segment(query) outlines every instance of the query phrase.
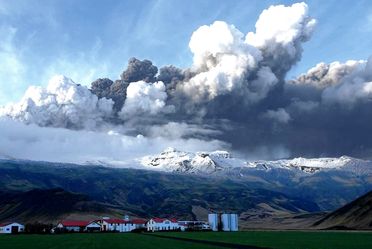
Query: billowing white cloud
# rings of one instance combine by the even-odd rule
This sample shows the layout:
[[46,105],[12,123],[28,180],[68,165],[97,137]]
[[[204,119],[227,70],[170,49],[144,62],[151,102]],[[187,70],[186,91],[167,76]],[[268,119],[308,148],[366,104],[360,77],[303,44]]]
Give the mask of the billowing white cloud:
[[296,3],[290,6],[279,5],[270,7],[262,12],[255,26],[256,28],[256,33],[249,32],[246,37],[246,41],[247,43],[260,49],[263,53],[265,59],[270,59],[272,64],[284,63],[283,60],[293,63],[297,61],[302,52],[301,43],[309,40],[315,27],[316,21],[308,16],[308,6],[303,2],[301,3]]
[[301,57],[302,49],[301,44],[309,39],[315,26],[316,21],[308,16],[308,9],[306,3],[298,3],[287,7],[282,5],[272,6],[262,12],[256,24],[256,32],[249,32],[246,36],[233,26],[219,20],[208,26],[202,26],[193,33],[189,45],[194,57],[193,69],[196,74],[178,87],[196,102],[210,101],[220,95],[228,94],[235,91],[246,97],[244,101],[248,103],[254,103],[266,97],[269,91],[277,84],[279,80],[283,80],[286,73]]
[[219,95],[225,94],[230,92],[237,88],[241,87],[244,83],[244,79],[247,75],[249,69],[253,70],[257,67],[257,63],[261,60],[261,55],[260,51],[244,42],[244,35],[233,26],[221,21],[217,21],[209,26],[203,26],[197,29],[193,34],[190,41],[189,46],[194,56],[194,68],[198,73],[187,82],[182,85],[183,91],[196,101],[210,100]]
[[89,91],[86,87],[75,84],[72,80],[61,75],[53,77],[49,82],[47,88],[37,87],[33,86],[29,87],[25,94],[19,103],[14,104],[10,104],[4,107],[0,108],[0,116],[6,116],[23,122],[27,124],[36,124],[40,126],[65,127],[81,129],[82,128],[91,129],[102,123],[104,118],[110,116],[112,111],[113,101],[106,99],[100,99]]
[[140,116],[144,114],[155,115],[161,113],[168,113],[172,111],[174,107],[166,105],[167,95],[164,83],[160,81],[153,83],[148,83],[144,81],[139,81],[130,83],[127,89],[127,93],[125,103],[119,115],[124,119],[128,119],[134,116]]
[[103,162],[115,165],[134,166],[133,161],[146,155],[159,153],[167,147],[172,147],[194,152],[202,150],[206,150],[210,151],[222,148],[225,148],[225,144],[217,140],[211,140],[207,141],[199,139],[175,139],[160,137],[147,138],[141,135],[133,136],[126,136],[114,131],[101,132],[97,132],[82,130],[77,131],[62,128],[40,127],[33,124],[27,125],[23,123],[5,118],[0,118],[0,157],[6,157],[31,160],[37,160],[57,162],[83,163],[88,162]]

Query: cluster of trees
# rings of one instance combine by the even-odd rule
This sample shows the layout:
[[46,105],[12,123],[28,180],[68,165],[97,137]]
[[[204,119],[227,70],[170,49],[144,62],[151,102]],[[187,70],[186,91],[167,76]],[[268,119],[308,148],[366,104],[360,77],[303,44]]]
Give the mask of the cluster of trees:
[[36,222],[34,223],[29,223],[25,225],[24,233],[35,234],[49,234],[54,226],[52,225],[54,224],[47,224]]

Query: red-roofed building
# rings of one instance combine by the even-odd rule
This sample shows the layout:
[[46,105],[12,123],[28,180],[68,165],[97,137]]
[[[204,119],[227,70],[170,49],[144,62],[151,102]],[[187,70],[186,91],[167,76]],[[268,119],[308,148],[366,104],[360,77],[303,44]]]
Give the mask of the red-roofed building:
[[176,230],[180,229],[180,227],[177,220],[175,219],[157,218],[153,218],[149,220],[146,225],[147,227],[147,231],[153,231],[151,232],[158,231],[163,231]]
[[130,232],[136,229],[146,228],[146,221],[142,219],[132,219],[132,220],[128,218],[124,219],[120,219],[114,218],[115,219],[109,218],[103,218],[103,219],[96,221],[101,225],[101,229],[102,231],[121,232]]
[[74,232],[93,231],[100,231],[101,227],[97,222],[93,221],[89,221],[73,220],[62,220],[64,221],[60,221],[57,225],[57,228],[60,229],[70,232]]

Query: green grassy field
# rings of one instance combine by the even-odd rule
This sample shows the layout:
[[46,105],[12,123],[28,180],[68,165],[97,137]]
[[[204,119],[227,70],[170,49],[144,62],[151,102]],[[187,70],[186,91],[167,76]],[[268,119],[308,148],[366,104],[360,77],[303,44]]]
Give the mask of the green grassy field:
[[[280,249],[372,249],[372,232],[327,232],[323,231],[315,232],[285,231],[250,231],[248,232],[224,233],[202,232],[154,233],[157,236],[168,236],[191,239],[201,241],[223,242],[238,245],[248,245],[260,247]],[[199,248],[206,249],[213,248],[217,249],[222,248],[230,248],[214,245],[203,244],[201,243],[175,240],[171,238],[164,238],[147,235],[126,233],[128,234],[76,234],[54,235],[0,235],[0,249],[21,249],[25,248],[52,249],[67,249],[90,248],[94,249],[107,248],[144,249],[150,248],[169,249],[195,249]]]
[[372,249],[372,232],[365,232],[318,231],[311,232],[305,231],[251,231],[247,232],[222,233],[210,232],[180,233],[175,233],[159,234],[162,235],[211,241],[237,243],[235,244],[249,245],[279,249]]
[[[129,233],[121,234],[76,234],[54,235],[0,235],[0,248],[3,249],[77,249],[103,249],[112,248],[119,249],[117,248],[134,249],[153,249],[157,248],[166,249],[196,249],[201,248],[199,244],[149,236],[138,234]],[[203,245],[203,248],[210,249],[219,247]]]

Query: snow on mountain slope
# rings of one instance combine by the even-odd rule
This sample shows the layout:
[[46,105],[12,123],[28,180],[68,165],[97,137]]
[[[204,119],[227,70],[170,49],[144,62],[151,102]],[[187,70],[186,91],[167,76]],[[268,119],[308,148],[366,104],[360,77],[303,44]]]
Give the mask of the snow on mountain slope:
[[186,152],[179,151],[173,148],[168,148],[158,155],[154,156],[147,156],[141,159],[140,161],[142,165],[150,169],[155,169],[168,171],[173,172],[180,172],[199,173],[203,172],[207,173],[211,173],[222,170],[227,167],[232,167],[239,162],[242,167],[244,164],[244,162],[237,161],[234,159],[232,159],[229,153],[225,151],[217,151],[209,153],[203,152],[194,153]]
[[301,158],[296,158],[287,160],[267,161],[254,161],[246,163],[251,167],[255,168],[268,169],[278,168],[289,169],[295,169],[300,170],[307,173],[314,173],[320,171],[320,170],[335,169],[344,167],[351,163],[354,160],[359,160],[349,157],[343,156],[339,158],[313,158],[309,159],[300,157]]
[[148,169],[154,169],[172,172],[203,173],[212,173],[224,171],[255,170],[261,170],[268,171],[276,169],[281,169],[288,170],[303,174],[311,174],[323,171],[336,170],[341,169],[347,171],[351,171],[358,174],[372,173],[372,162],[353,158],[345,156],[338,158],[317,158],[311,159],[301,158],[296,158],[287,160],[267,161],[246,161],[237,158],[233,158],[230,153],[225,151],[205,152],[199,152],[195,153],[179,151],[173,148],[169,148],[158,155],[152,156],[147,156],[141,159],[140,163]]

